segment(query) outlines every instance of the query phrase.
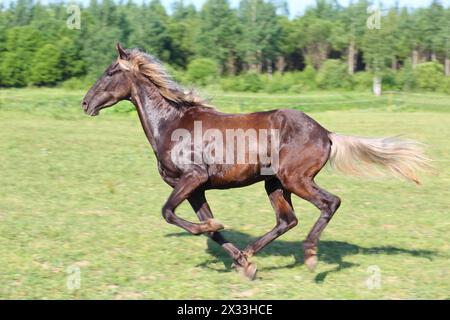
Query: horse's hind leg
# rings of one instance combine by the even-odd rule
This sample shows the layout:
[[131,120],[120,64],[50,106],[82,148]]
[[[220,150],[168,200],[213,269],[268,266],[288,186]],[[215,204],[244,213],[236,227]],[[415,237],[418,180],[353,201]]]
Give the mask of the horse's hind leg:
[[[236,266],[242,267],[245,275],[252,280],[255,278],[257,269],[255,264],[248,261],[246,256],[236,247],[225,239],[220,232],[216,231],[207,233],[208,237],[220,245],[230,256],[233,259]],[[188,199],[192,207],[196,213],[200,221],[207,221],[214,218],[208,203],[207,202],[204,191],[200,190],[191,195],[189,199]]]
[[309,233],[303,245],[304,253],[304,260],[307,267],[312,271],[314,270],[317,264],[317,245],[321,234],[339,207],[341,202],[339,197],[336,196],[317,186],[312,178],[305,178],[303,179],[297,180],[297,182],[290,181],[283,185],[287,185],[288,190],[294,193],[300,197],[314,204],[321,212],[319,219],[317,221]]
[[247,256],[251,256],[262,250],[267,245],[286,232],[297,225],[298,221],[294,213],[291,201],[290,192],[285,190],[278,179],[274,178],[266,181],[265,186],[266,190],[276,214],[276,226],[266,234],[248,246],[244,251]]

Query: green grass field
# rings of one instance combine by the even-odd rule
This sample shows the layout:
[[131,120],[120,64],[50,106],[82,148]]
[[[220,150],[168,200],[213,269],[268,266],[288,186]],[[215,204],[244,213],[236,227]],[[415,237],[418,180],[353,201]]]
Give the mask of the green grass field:
[[[230,269],[231,261],[219,247],[203,236],[194,237],[165,222],[159,210],[171,190],[159,178],[153,154],[135,113],[118,113],[108,110],[95,119],[84,116],[79,105],[83,92],[54,89],[0,90],[0,298],[39,299],[179,299],[381,299],[450,299],[450,224],[449,219],[450,177],[449,173],[450,97],[430,94],[388,94],[379,100],[365,93],[314,93],[302,96],[277,96],[210,93],[220,110],[234,112],[290,107],[305,110],[328,129],[336,132],[372,136],[387,136],[403,133],[428,145],[428,152],[435,161],[436,173],[424,176],[422,187],[392,179],[361,179],[342,176],[325,169],[317,178],[319,184],[342,198],[342,206],[324,233],[319,248],[319,264],[315,273],[310,273],[302,263],[301,242],[318,216],[318,211],[308,203],[296,198],[294,204],[300,222],[297,227],[277,240],[252,260],[258,264],[258,278],[251,283]],[[208,198],[215,216],[226,226],[225,234],[241,248],[273,227],[275,218],[262,184],[242,189],[208,192]],[[367,283],[372,266],[380,269],[380,288],[369,289]],[[80,289],[67,289],[73,267],[80,267]],[[182,217],[195,221],[197,217],[186,203],[177,210]],[[122,105],[119,109],[126,111],[129,107]]]

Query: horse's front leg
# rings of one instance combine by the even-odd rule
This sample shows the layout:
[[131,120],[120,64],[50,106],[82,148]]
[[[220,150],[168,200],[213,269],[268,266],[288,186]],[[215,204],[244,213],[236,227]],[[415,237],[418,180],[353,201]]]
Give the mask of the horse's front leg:
[[[257,269],[256,264],[249,262],[243,252],[234,245],[225,239],[220,232],[216,231],[214,232],[210,232],[207,234],[210,238],[221,246],[230,256],[234,260],[234,265],[240,270],[242,270],[245,276],[252,280],[255,278]],[[193,193],[188,199],[192,207],[201,221],[207,221],[213,219],[213,215],[208,203],[206,199],[204,190],[200,190]]]
[[169,223],[180,227],[194,235],[198,235],[204,233],[217,231],[223,229],[223,225],[222,225],[211,218],[199,223],[193,223],[178,217],[175,213],[175,209],[185,200],[208,180],[208,175],[200,169],[195,169],[182,175],[168,199],[162,210],[163,218]]

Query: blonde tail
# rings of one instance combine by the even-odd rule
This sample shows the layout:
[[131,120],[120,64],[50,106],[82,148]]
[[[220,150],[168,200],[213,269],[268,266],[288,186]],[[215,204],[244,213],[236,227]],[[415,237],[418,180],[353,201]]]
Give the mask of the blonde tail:
[[330,133],[329,137],[332,143],[331,151],[329,161],[331,167],[345,174],[365,176],[378,176],[384,172],[379,169],[385,169],[391,174],[398,177],[403,177],[416,183],[421,184],[415,172],[431,169],[430,160],[425,156],[419,143],[414,141],[401,139],[397,137],[387,138],[361,138]]

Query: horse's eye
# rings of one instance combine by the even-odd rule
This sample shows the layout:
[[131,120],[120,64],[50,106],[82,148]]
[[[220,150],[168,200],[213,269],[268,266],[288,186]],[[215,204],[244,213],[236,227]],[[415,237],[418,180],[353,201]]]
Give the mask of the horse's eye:
[[107,76],[111,77],[113,74],[113,72],[109,71],[107,72]]

